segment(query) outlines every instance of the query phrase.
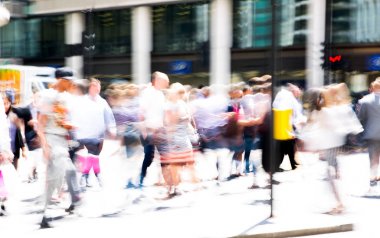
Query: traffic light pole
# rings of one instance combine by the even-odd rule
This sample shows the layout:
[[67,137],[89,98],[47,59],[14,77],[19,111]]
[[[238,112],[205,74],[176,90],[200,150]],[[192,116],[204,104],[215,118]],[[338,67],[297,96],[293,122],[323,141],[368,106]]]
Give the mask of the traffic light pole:
[[325,50],[325,57],[324,80],[324,84],[330,84],[334,81],[331,74],[331,64],[329,61],[329,57],[332,56],[332,0],[326,0],[325,22],[325,39],[324,41],[326,49]]
[[85,58],[86,59],[87,58],[86,68],[85,73],[88,77],[92,77],[93,71],[93,56],[95,49],[95,36],[93,22],[93,9],[89,9],[85,11],[86,19],[86,29],[84,33],[83,42],[83,50]]
[[310,0],[308,6],[308,11],[309,15],[308,26],[309,33],[307,34],[306,53],[306,70],[307,88],[319,87],[323,86],[324,82],[324,72],[323,67],[325,58],[323,54],[324,52],[322,42],[326,41],[325,40],[325,31],[326,26],[325,22],[326,14],[326,2],[323,0]]

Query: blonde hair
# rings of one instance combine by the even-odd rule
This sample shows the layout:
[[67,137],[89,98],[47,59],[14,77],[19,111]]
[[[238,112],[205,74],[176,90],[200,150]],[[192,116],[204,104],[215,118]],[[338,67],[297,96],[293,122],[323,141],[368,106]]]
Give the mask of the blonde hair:
[[343,105],[350,104],[351,102],[350,92],[346,84],[344,83],[341,83],[337,84],[329,85],[322,90],[322,96],[324,101],[323,106],[327,106],[325,107],[336,105]]

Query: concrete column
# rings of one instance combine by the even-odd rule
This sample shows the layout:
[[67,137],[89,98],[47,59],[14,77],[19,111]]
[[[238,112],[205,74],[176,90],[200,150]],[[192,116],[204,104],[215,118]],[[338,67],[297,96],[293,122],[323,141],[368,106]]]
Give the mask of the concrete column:
[[231,54],[230,49],[232,45],[232,0],[213,0],[211,3],[211,22],[210,49],[210,72],[211,84],[229,84],[231,80]]
[[325,24],[326,0],[310,0],[309,5],[309,13],[308,30],[307,41],[306,60],[307,70],[306,74],[307,76],[307,82],[308,88],[312,87],[316,87],[323,86],[324,82],[324,72],[321,66],[322,61],[321,58],[322,54],[321,51],[322,47],[321,43],[325,40]]
[[[83,13],[77,12],[75,13],[70,13],[65,15],[65,44],[71,45],[78,44],[82,43],[82,34],[85,29],[85,17]],[[83,77],[83,72],[84,60],[82,54],[77,56],[71,56],[65,58],[65,65],[73,70],[76,77],[81,78]]]
[[152,18],[151,7],[147,6],[141,6],[133,9],[132,12],[132,79],[134,83],[139,84],[144,84],[150,82],[151,66],[151,62],[152,40]]

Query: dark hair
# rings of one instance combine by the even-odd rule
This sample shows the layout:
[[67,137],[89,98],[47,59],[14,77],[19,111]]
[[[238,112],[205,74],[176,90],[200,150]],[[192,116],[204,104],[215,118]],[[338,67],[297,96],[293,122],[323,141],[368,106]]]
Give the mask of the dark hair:
[[6,89],[4,95],[7,100],[13,105],[15,102],[15,91],[12,89]]
[[58,79],[59,78],[68,77],[72,77],[73,75],[73,71],[71,69],[64,67],[65,68],[60,68],[56,69],[55,73],[55,77]]
[[304,111],[305,110],[310,112],[316,110],[320,110],[322,106],[323,102],[322,93],[322,89],[318,88],[312,88],[307,90],[306,91],[302,98]]

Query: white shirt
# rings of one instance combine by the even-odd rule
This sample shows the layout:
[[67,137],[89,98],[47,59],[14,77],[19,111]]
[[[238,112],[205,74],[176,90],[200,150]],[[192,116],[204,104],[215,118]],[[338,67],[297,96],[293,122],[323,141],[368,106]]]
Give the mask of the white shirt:
[[156,89],[152,86],[150,86],[141,92],[140,103],[141,113],[144,119],[144,123],[146,128],[152,129],[156,129],[164,127],[164,115],[165,101],[165,97],[162,91]]
[[296,125],[301,122],[305,122],[306,120],[302,113],[302,106],[298,101],[293,94],[293,93],[288,90],[283,88],[277,94],[273,102],[273,108],[283,110],[288,109],[292,109],[292,125]]
[[227,124],[227,119],[221,115],[227,111],[228,104],[228,100],[225,96],[221,95],[212,95],[206,98],[197,99],[192,102],[192,106],[194,110],[194,118],[196,122],[198,128],[202,128],[206,129],[216,128]]
[[71,120],[74,127],[74,134],[76,139],[102,138],[105,130],[105,126],[102,107],[99,106],[96,102],[92,101],[86,96],[73,96],[70,107],[72,110]]
[[363,129],[360,123],[352,109],[347,105],[338,105],[340,106],[324,107],[319,111],[315,110],[311,113],[310,119],[310,123],[306,124],[301,133],[300,137],[305,143],[305,148],[309,150],[315,151],[322,150],[339,147],[345,144],[346,140],[346,136],[351,133],[355,134],[360,133]]

